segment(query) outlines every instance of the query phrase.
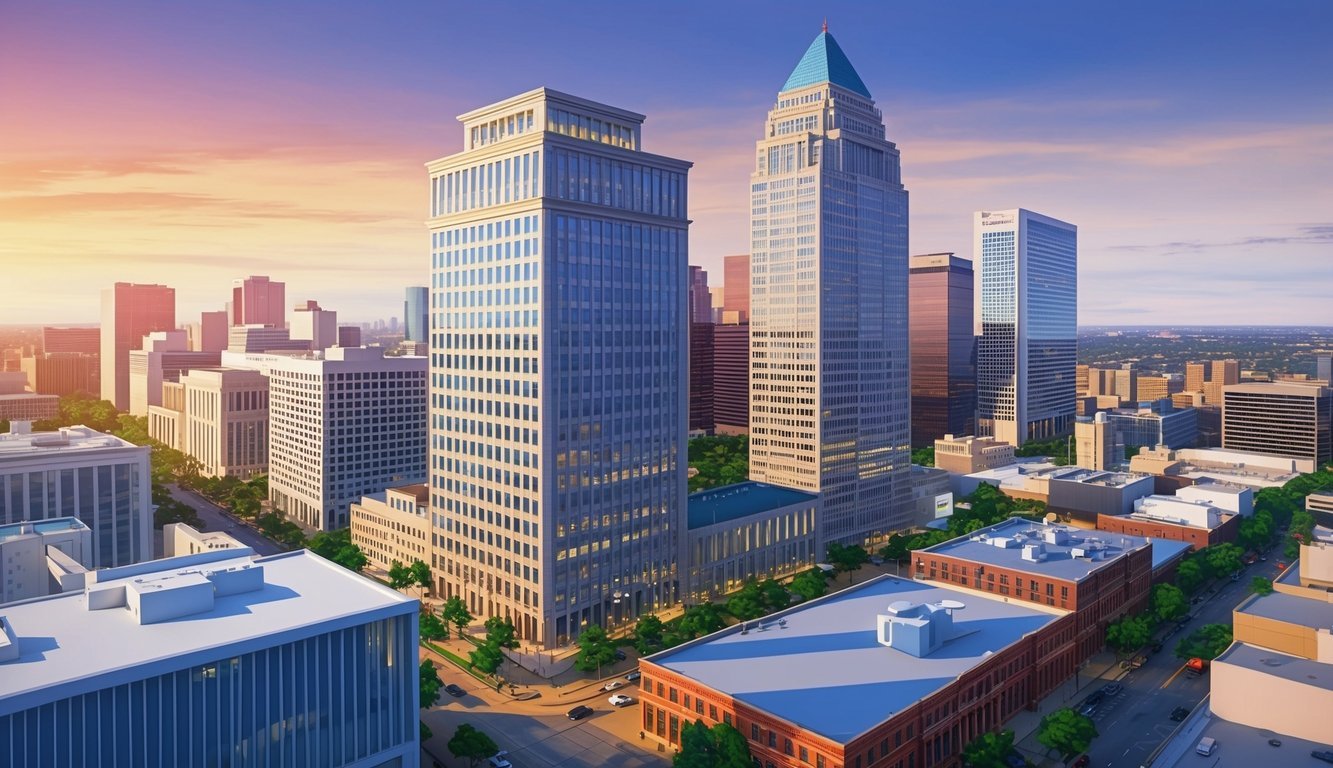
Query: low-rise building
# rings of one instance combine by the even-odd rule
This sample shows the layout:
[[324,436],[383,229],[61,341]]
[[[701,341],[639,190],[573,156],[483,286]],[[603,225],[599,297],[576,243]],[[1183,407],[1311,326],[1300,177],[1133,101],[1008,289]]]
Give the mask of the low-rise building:
[[1171,450],[1163,448],[1142,448],[1139,453],[1131,458],[1130,471],[1175,479],[1178,487],[1209,482],[1243,486],[1258,490],[1268,487],[1279,487],[1302,474],[1315,471],[1315,464],[1312,460],[1216,448],[1200,448]]
[[1013,464],[1015,460],[1015,447],[992,437],[956,436],[947,433],[943,438],[935,441],[935,466],[955,474],[968,474]]
[[227,549],[248,549],[244,544],[229,534],[221,531],[209,532],[200,531],[185,523],[171,523],[163,527],[163,549],[164,557],[172,557],[197,554],[203,552]]
[[1154,482],[1152,476],[1130,473],[1092,470],[1074,466],[1059,466],[1042,459],[1030,459],[1003,467],[953,478],[954,492],[961,496],[969,495],[982,483],[993,485],[1012,498],[1039,501],[1047,505],[1048,510],[1069,518],[1092,523],[1099,514],[1122,515],[1132,512],[1134,500],[1154,493]]
[[1107,419],[1118,433],[1120,442],[1126,446],[1166,446],[1172,448],[1192,448],[1196,445],[1198,428],[1198,415],[1194,408],[1174,409],[1168,400],[1162,400],[1152,406],[1133,409],[1118,409],[1107,412]]
[[[407,565],[418,560],[432,565],[431,530],[428,488],[424,483],[389,488],[381,492],[364,496],[350,507],[351,541],[362,549],[371,565],[387,572],[395,561]],[[444,568],[442,561],[438,567]]]
[[926,467],[913,464],[911,468],[911,495],[914,511],[914,522],[917,526],[924,527],[940,519],[953,515],[954,503],[951,482],[951,476],[947,471],[937,467]]
[[184,388],[180,382],[164,382],[162,386],[162,404],[148,406],[147,420],[149,436],[175,450],[185,451],[185,435]]
[[0,604],[42,596],[61,591],[62,585],[48,564],[48,555],[53,552],[59,552],[85,570],[92,565],[92,531],[81,521],[71,516],[33,522],[25,522],[0,526],[0,595]]
[[1315,519],[1318,524],[1324,526],[1333,526],[1333,488],[1326,488],[1308,494],[1305,499],[1305,508]]
[[819,496],[797,490],[750,481],[693,493],[687,500],[687,596],[690,601],[700,601],[724,595],[740,587],[747,579],[784,578],[814,566],[822,553],[818,546]]
[[129,768],[222,764],[416,767],[419,763],[418,602],[303,550],[258,559],[248,550],[223,550],[89,573],[85,589],[0,607],[0,734],[23,734],[18,738],[0,738],[0,764],[17,768],[72,765]]
[[1163,539],[1188,542],[1194,550],[1237,539],[1241,516],[1203,501],[1190,500],[1179,497],[1153,494],[1136,500],[1133,513],[1126,515],[1097,515],[1097,528],[1102,531],[1127,534],[1154,539]]
[[1253,514],[1254,489],[1246,486],[1219,482],[1199,482],[1192,485],[1181,488],[1175,492],[1175,496],[1185,500],[1206,503],[1216,507],[1225,512],[1233,513],[1242,517],[1247,517]]

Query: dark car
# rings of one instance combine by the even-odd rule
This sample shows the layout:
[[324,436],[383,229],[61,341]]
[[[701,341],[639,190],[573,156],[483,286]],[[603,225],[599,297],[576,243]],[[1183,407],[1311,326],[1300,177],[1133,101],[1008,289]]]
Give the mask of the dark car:
[[614,652],[614,659],[617,661],[624,661],[627,657],[625,652],[617,648]]
[[454,697],[461,697],[465,695],[465,691],[459,686],[455,684],[449,684],[444,687],[445,692]]
[[636,682],[641,679],[641,674],[637,669],[627,674],[624,678],[629,682]]
[[1005,763],[1008,768],[1026,768],[1027,762],[1022,756],[1015,752],[1011,752],[1005,759]]
[[1315,758],[1326,762],[1333,763],[1333,751],[1323,750],[1325,751],[1320,751],[1316,750],[1311,752],[1311,756]]
[[1161,651],[1164,645],[1159,641],[1154,641],[1150,647],[1152,653],[1156,653]]
[[1123,690],[1123,686],[1119,683],[1113,682],[1105,685],[1101,688],[1101,693],[1109,697],[1113,697],[1119,694]]
[[568,719],[576,721],[593,714],[593,710],[589,707],[585,705],[580,705],[573,708],[567,712]]
[[1175,722],[1180,722],[1188,717],[1190,710],[1184,707],[1177,707],[1171,712],[1170,719]]
[[1089,755],[1085,754],[1080,756],[1077,760],[1070,764],[1070,768],[1085,768],[1089,765],[1090,761]]

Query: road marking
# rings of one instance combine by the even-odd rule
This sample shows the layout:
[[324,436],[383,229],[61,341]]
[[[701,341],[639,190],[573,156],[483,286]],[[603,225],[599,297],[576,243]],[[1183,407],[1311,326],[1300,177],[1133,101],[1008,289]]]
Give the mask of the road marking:
[[1187,666],[1186,664],[1182,664],[1182,666],[1174,673],[1162,684],[1161,688],[1164,689],[1170,685],[1176,678],[1179,675],[1185,670]]

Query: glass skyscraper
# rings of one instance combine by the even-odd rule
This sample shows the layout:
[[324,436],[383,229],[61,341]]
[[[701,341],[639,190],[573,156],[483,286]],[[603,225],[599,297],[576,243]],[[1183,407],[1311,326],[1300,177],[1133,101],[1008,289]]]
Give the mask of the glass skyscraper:
[[976,212],[974,219],[974,268],[977,284],[977,371],[978,433],[1018,446],[1030,440],[1045,440],[1071,434],[1076,414],[1077,228],[1073,225],[1022,209]]
[[524,640],[548,647],[565,645],[589,624],[618,625],[678,602],[686,486],[687,351],[688,347],[686,182],[689,163],[641,151],[642,115],[542,88],[463,115],[464,151],[429,164],[432,257],[430,492],[435,541],[433,567],[441,596],[461,596],[475,615],[510,617]]
[[424,286],[408,286],[405,292],[404,313],[405,341],[428,343],[428,288]]
[[751,479],[822,494],[820,542],[870,543],[910,524],[909,477],[908,240],[907,193],[902,184],[898,148],[885,138],[884,122],[866,86],[826,28],[812,43],[778,95],[757,146],[755,171],[751,178]]

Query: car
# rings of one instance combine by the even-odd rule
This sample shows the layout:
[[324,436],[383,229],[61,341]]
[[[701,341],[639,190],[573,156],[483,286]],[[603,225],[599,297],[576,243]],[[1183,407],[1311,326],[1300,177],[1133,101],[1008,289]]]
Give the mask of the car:
[[1106,696],[1113,697],[1119,694],[1123,690],[1123,686],[1119,683],[1113,682],[1107,684],[1102,687],[1101,692]]
[[1009,768],[1026,768],[1027,762],[1022,756],[1015,752],[1012,752],[1005,757],[1005,765]]
[[641,672],[636,670],[629,673],[625,676],[625,680],[632,683],[636,682],[641,679]]
[[1087,696],[1083,702],[1085,706],[1090,705],[1095,706],[1099,705],[1104,697],[1103,690],[1095,691]]
[[574,721],[582,719],[592,714],[594,710],[585,705],[580,705],[573,708],[567,712],[567,718]]
[[1265,562],[1268,560],[1267,559],[1266,555],[1261,555],[1259,559],[1261,559],[1259,560]]
[[494,755],[488,758],[488,765],[492,768],[512,768],[512,763],[507,759],[508,751],[501,750]]
[[614,652],[614,659],[617,661],[624,661],[627,657],[624,651],[617,649]]
[[1333,751],[1325,750],[1321,751],[1319,750],[1311,751],[1311,756],[1319,760],[1324,761],[1329,763],[1333,763]]
[[450,683],[443,688],[445,692],[454,697],[461,697],[465,695],[465,691],[458,685]]
[[608,701],[612,706],[617,707],[626,706],[633,703],[634,699],[628,695],[622,694],[616,694],[609,697]]
[[1162,642],[1158,641],[1154,641],[1150,647],[1152,653],[1156,653],[1161,651],[1163,647]]
[[601,691],[607,692],[612,691],[624,686],[626,683],[620,680],[613,680],[608,682],[601,687]]
[[1170,719],[1174,722],[1180,722],[1184,720],[1188,717],[1190,710],[1184,707],[1177,707],[1171,712]]
[[1070,764],[1070,768],[1086,768],[1090,763],[1090,755],[1084,754]]
[[1078,714],[1082,715],[1085,717],[1091,717],[1096,713],[1097,707],[1097,703],[1085,703],[1078,709]]

